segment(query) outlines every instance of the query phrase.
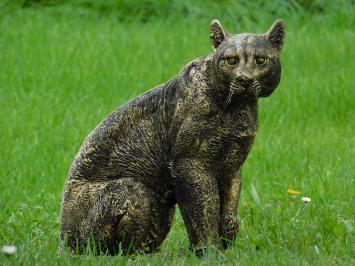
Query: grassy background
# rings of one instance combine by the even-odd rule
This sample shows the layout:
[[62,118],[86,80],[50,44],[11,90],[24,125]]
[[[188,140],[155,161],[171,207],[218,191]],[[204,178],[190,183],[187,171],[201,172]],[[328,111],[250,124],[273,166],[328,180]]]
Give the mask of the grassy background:
[[[0,6],[0,245],[15,244],[19,251],[13,256],[0,255],[0,264],[140,264],[160,265],[170,263],[178,265],[212,264],[297,265],[331,264],[354,265],[354,142],[355,101],[354,88],[354,5],[349,1],[281,1],[222,1],[218,4],[213,1],[148,1],[102,1],[98,0],[52,1],[2,1]],[[64,254],[56,256],[59,228],[58,216],[62,189],[70,165],[84,138],[104,117],[128,100],[177,74],[184,64],[211,51],[208,36],[209,22],[218,17],[230,32],[265,32],[277,17],[283,18],[287,26],[286,42],[282,57],[283,71],[281,84],[271,97],[260,101],[260,126],[256,141],[244,168],[243,188],[239,214],[242,224],[236,245],[222,254],[209,253],[205,258],[199,260],[187,250],[188,242],[181,215],[177,213],[173,228],[158,253],[144,256],[112,257],[71,257]],[[298,190],[313,200],[310,204],[304,205],[298,195],[294,198],[286,192],[289,187]]]

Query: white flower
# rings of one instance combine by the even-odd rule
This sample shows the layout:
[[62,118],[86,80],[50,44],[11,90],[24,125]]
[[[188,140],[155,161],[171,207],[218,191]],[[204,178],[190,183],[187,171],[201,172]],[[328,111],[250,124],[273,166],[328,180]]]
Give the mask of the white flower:
[[4,245],[6,246],[2,246],[1,249],[1,253],[8,255],[12,255],[16,253],[17,249],[17,247],[13,245]]
[[302,197],[301,200],[305,203],[310,203],[311,202],[311,198],[307,197]]

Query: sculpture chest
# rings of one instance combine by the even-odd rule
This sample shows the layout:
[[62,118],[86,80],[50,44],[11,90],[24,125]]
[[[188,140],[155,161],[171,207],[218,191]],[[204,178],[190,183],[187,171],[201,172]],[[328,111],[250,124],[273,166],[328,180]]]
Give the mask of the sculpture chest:
[[189,156],[203,161],[208,165],[215,167],[230,168],[239,168],[244,161],[250,149],[256,134],[257,126],[257,105],[246,106],[235,108],[229,112],[218,112],[211,116],[207,117],[198,113],[187,117],[183,120],[177,133],[175,144],[177,156]]

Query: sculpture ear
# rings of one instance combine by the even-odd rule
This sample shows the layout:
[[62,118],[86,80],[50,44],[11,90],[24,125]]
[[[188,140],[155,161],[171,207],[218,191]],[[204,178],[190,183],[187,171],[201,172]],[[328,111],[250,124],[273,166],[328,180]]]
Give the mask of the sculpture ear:
[[215,20],[212,21],[210,27],[210,38],[211,44],[214,50],[221,44],[226,37],[227,35],[219,21],[215,19]]
[[282,20],[278,19],[279,20],[276,20],[268,31],[267,30],[266,37],[267,39],[272,45],[274,47],[279,51],[281,51],[282,48],[284,43],[285,33],[285,26]]

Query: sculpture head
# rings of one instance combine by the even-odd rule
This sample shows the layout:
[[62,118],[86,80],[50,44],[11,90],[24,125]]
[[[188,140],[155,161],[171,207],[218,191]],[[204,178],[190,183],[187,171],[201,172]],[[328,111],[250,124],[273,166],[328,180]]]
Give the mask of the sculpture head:
[[213,20],[210,27],[210,39],[214,52],[212,62],[212,68],[213,78],[218,85],[220,90],[228,90],[228,99],[235,95],[252,98],[263,97],[269,96],[279,84],[281,73],[281,69],[279,57],[283,46],[285,34],[284,23],[280,20],[276,20],[269,30],[264,34],[243,33],[241,34],[227,34],[218,20]]

